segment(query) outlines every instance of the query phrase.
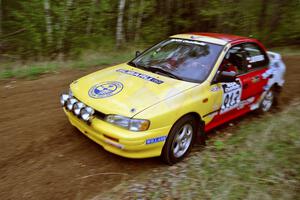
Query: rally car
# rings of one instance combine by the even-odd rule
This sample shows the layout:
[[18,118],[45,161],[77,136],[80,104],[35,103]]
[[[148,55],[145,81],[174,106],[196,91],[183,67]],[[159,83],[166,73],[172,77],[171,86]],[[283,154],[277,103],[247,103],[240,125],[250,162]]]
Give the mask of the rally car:
[[285,66],[279,54],[271,52],[266,52],[265,47],[256,39],[223,34],[209,33],[190,33],[175,35],[155,45],[142,53],[137,52],[136,57],[129,62],[100,70],[72,82],[69,93],[62,94],[60,98],[61,105],[71,124],[78,128],[81,132],[108,151],[121,156],[131,158],[143,158],[161,156],[165,162],[172,164],[182,160],[190,151],[192,146],[197,139],[204,137],[206,132],[228,121],[254,110],[262,112],[267,112],[276,104],[279,92],[284,83]]

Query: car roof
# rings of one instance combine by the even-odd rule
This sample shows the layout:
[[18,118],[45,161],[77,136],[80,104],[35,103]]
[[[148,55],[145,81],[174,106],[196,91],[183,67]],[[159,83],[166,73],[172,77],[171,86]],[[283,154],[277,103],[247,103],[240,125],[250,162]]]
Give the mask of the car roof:
[[211,37],[216,38],[227,41],[228,42],[232,42],[236,40],[250,39],[247,37],[240,36],[228,34],[214,33],[191,33],[194,35],[199,35]]
[[227,34],[214,33],[210,33],[194,32],[196,33],[191,33],[179,34],[171,36],[171,38],[180,38],[184,39],[197,40],[205,42],[216,43],[214,44],[224,45],[228,43],[231,43],[235,41],[240,40],[251,39],[246,37],[233,35]]

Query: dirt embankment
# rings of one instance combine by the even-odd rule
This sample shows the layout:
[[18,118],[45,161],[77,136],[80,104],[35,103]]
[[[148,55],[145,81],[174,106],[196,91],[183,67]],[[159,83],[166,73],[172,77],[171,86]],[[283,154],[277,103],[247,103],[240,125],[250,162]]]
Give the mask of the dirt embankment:
[[[58,99],[60,93],[68,88],[68,84],[73,80],[95,69],[86,72],[74,71],[63,71],[58,74],[43,77],[37,80],[27,81],[21,80],[0,82],[0,102],[1,107],[0,124],[0,175],[1,179],[0,186],[0,199],[77,199],[90,198],[98,194],[109,190],[123,180],[140,173],[149,171],[154,167],[165,167],[157,158],[150,159],[134,160],[122,158],[109,153],[83,135],[69,124],[61,109]],[[300,57],[291,56],[283,58],[287,64],[286,83],[281,100],[282,105],[287,104],[296,98],[300,97]]]

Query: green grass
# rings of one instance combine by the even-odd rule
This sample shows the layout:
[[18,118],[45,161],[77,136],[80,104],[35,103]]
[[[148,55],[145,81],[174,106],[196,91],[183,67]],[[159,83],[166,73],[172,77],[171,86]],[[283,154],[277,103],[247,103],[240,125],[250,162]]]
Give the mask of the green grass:
[[30,65],[26,65],[20,68],[12,69],[6,69],[1,71],[0,74],[0,79],[19,78],[28,78],[30,79],[35,78],[42,74],[49,73],[53,72],[59,68],[59,65],[55,63],[42,63],[38,65],[36,64]]
[[64,62],[60,61],[42,62],[30,62],[26,64],[22,64],[17,62],[9,63],[0,63],[0,79],[21,78],[27,78],[31,79],[38,78],[41,74],[52,73],[58,70],[67,68],[78,69],[85,69],[90,67],[101,66],[105,66],[112,65],[120,63],[125,62],[133,58],[135,54],[133,49],[123,49],[125,50],[111,51],[87,51],[79,57],[77,59],[65,61]]
[[298,199],[300,192],[300,101],[286,108],[283,112],[249,118],[245,117],[236,128],[228,128],[233,130],[229,133],[225,130],[226,133],[220,134],[210,139],[207,146],[202,150],[197,146],[190,156],[179,164],[170,167],[166,166],[155,169],[151,172],[148,171],[133,179],[122,183],[106,195],[113,198],[146,199],[258,199]]

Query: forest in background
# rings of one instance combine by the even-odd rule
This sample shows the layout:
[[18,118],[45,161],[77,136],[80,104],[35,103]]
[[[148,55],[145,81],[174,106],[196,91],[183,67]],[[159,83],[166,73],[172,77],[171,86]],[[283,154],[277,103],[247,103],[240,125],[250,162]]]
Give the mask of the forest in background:
[[173,34],[188,32],[217,32],[256,37],[268,46],[300,45],[300,0],[294,0],[166,0],[25,0],[0,0],[0,59],[37,60],[43,60],[64,59],[76,56],[88,49],[116,49],[143,44],[149,45],[159,41]]

